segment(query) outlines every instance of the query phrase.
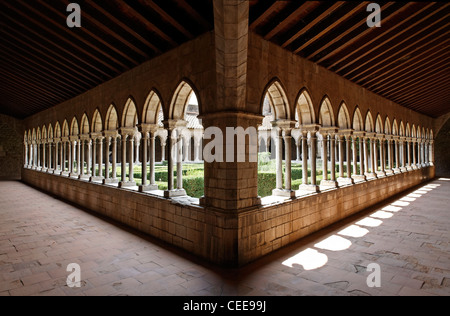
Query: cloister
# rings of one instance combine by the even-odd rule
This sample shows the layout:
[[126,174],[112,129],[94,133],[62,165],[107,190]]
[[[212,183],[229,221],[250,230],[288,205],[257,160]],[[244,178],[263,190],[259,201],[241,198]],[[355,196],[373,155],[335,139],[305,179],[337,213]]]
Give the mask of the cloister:
[[[287,251],[352,220],[358,231],[368,233],[355,218],[380,207],[388,218],[400,209],[385,206],[393,199],[406,197],[411,204],[421,195],[408,196],[423,186],[442,199],[449,173],[450,119],[448,76],[448,4],[436,2],[383,2],[380,26],[371,24],[367,2],[199,0],[113,1],[109,4],[86,1],[78,8],[82,25],[67,23],[67,1],[44,2],[4,1],[0,15],[4,24],[0,54],[0,175],[0,208],[0,262],[0,294],[14,295],[16,288],[28,287],[22,279],[6,284],[9,277],[49,268],[48,251],[36,254],[33,249],[16,247],[16,241],[37,242],[60,238],[77,245],[77,238],[89,231],[90,224],[79,224],[71,208],[66,215],[60,203],[66,203],[106,222],[147,237],[144,249],[153,242],[166,246],[168,260],[159,257],[132,271],[132,284],[141,285],[156,275],[146,275],[173,259],[168,253],[189,257],[219,269],[237,269],[236,277],[243,279]],[[444,219],[436,232],[431,232],[445,211],[438,209],[447,202],[443,199],[420,211],[412,207],[397,217],[415,224],[408,231],[405,221],[379,230],[383,236],[370,241],[344,241],[352,250],[352,264],[342,263],[350,279],[367,267],[366,253],[374,260],[395,258],[407,262],[402,269],[419,261],[410,257],[415,250],[423,257],[427,246],[434,257],[426,265],[431,276],[439,275],[439,289],[449,287],[443,266],[448,262],[448,230]],[[276,271],[291,285],[300,273],[294,259],[322,259],[323,265],[336,254],[322,252],[322,242],[315,242],[263,275]],[[28,218],[35,197],[40,229],[31,230],[13,217]],[[95,252],[99,246],[92,235],[81,241],[87,256]],[[50,220],[57,204],[57,219],[69,221],[66,227],[73,227],[73,236],[65,236],[61,225]],[[389,280],[413,284],[411,272],[402,280],[394,271]],[[424,232],[437,240],[418,243],[422,223]],[[27,195],[23,203],[10,191],[19,187]],[[322,282],[327,276],[312,273],[308,282]],[[431,284],[428,274],[419,274],[423,283]],[[398,294],[410,291],[393,287],[388,289]],[[59,249],[52,260],[68,254]],[[53,205],[41,195],[59,199]],[[182,277],[188,280],[198,277],[183,272]],[[123,256],[141,262],[128,252]],[[33,260],[30,267],[18,261]],[[106,250],[100,254],[111,260]],[[346,280],[336,285],[345,288]],[[45,204],[53,206],[44,212]]]
[[[303,172],[301,191],[318,192],[332,188],[427,167],[433,166],[433,131],[410,123],[399,122],[394,118],[392,124],[388,116],[383,119],[379,113],[374,120],[370,110],[363,116],[359,107],[355,107],[351,116],[344,100],[340,105],[336,116],[326,95],[318,106],[314,106],[306,89],[302,87],[295,110],[295,120],[290,121],[285,113],[271,122],[258,135],[259,142],[276,144],[277,180],[274,195],[279,196],[295,197],[296,193],[291,188],[291,177],[292,145],[295,144],[297,161],[301,157]],[[187,122],[182,114],[182,119],[170,119],[171,128],[165,129],[161,115],[161,102],[156,92],[151,90],[139,120],[135,104],[132,98],[127,100],[120,121],[115,106],[111,105],[104,115],[96,109],[91,119],[84,113],[79,124],[76,117],[68,121],[52,123],[26,131],[24,137],[24,168],[106,184],[117,184],[119,188],[136,186],[133,176],[134,164],[140,161],[142,167],[141,192],[158,190],[155,180],[155,138],[160,137],[161,153],[165,152],[167,135],[170,135],[168,162],[170,167],[166,196],[183,195],[182,178],[183,163],[190,156],[189,145],[194,137],[194,161],[200,161],[202,130],[193,135],[187,131]],[[267,90],[271,110],[280,109],[286,113],[289,109],[281,83],[276,80]],[[319,143],[324,178],[318,183],[316,179],[316,164]],[[193,89],[188,83],[183,82],[178,89],[189,89],[183,100],[184,108],[181,113],[186,111]],[[177,163],[177,184],[174,188],[173,163]],[[117,178],[117,165],[119,161],[121,168],[121,177]],[[339,162],[338,171],[340,177],[336,178],[336,162]],[[311,169],[311,177],[308,179],[308,163]],[[141,147],[141,157],[134,157]],[[286,163],[284,172],[282,167],[283,157]],[[319,113],[318,122],[315,118],[315,113]],[[283,186],[282,179],[283,171],[285,182]],[[164,160],[165,154],[160,158]]]

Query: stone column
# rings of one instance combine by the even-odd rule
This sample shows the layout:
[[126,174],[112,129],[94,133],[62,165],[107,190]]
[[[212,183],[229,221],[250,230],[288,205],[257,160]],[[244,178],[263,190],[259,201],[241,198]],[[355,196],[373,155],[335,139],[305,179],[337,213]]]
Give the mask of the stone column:
[[411,159],[411,139],[409,138],[408,137],[406,141],[407,157],[407,171],[412,170]]
[[282,182],[282,155],[283,143],[282,132],[281,128],[274,125],[274,129],[276,133],[276,186],[275,190],[281,190],[283,189]]
[[27,168],[28,166],[28,145],[25,141],[24,143],[24,168]]
[[385,168],[386,170],[386,159],[385,146],[385,142],[384,137],[380,137],[380,153],[381,171],[381,175],[384,176],[386,175]]
[[84,139],[80,137],[80,141],[81,149],[79,165],[80,170],[79,179],[83,179],[83,178],[85,174],[85,169],[84,165],[85,159],[85,145],[86,147],[85,141]]
[[97,153],[97,140],[98,139],[94,138],[92,140],[92,171],[90,181],[95,181],[95,179],[97,175]]
[[366,181],[365,172],[364,151],[364,132],[359,131],[355,131],[353,134],[355,144],[353,145],[355,163],[354,161],[355,166],[357,164],[357,160],[356,155],[357,155],[356,142],[356,138],[358,138],[359,148],[359,152],[360,170],[358,175],[357,170],[354,170],[353,180],[358,181]]
[[356,135],[353,135],[352,138],[352,153],[353,171],[353,175],[357,175],[358,171],[357,173],[357,154],[356,137],[357,139]]
[[127,181],[126,180],[126,168],[127,154],[126,156],[127,151],[126,146],[127,148],[127,139],[128,135],[126,134],[122,134],[122,146],[121,151],[122,155],[121,164],[121,182],[119,183],[119,187],[123,187],[126,186]]
[[[155,183],[155,133],[157,129],[157,125],[149,124],[142,124],[138,127],[142,135],[142,147],[141,151],[142,155],[141,157],[142,163],[142,183],[139,189],[140,192],[144,192],[158,189],[158,187]],[[147,178],[147,171],[148,161],[150,164],[150,185],[148,185]],[[148,153],[150,156],[150,161],[148,158]]]
[[[277,120],[272,123],[277,132],[278,145],[277,146],[277,188],[273,191],[273,195],[279,196],[283,196],[292,198],[295,197],[295,193],[292,189],[291,184],[291,167],[292,155],[291,150],[292,134],[292,129],[295,125],[295,122],[284,120]],[[285,187],[283,191],[282,184],[282,147],[283,141],[284,139],[285,151]]]
[[400,167],[399,152],[399,147],[400,149],[399,142],[399,138],[397,135],[394,139],[395,153],[395,167],[394,172],[397,173],[401,173]]
[[92,153],[91,155],[92,147],[92,140],[89,138],[86,139],[87,151],[87,159],[86,163],[87,165],[86,174],[88,179],[89,177],[89,176],[91,173],[92,163],[91,159]]
[[152,130],[151,130],[149,134],[150,138],[150,185],[147,187],[151,190],[156,190],[158,189],[158,185],[156,184],[155,177],[155,137],[156,129]]
[[36,147],[37,145],[37,170],[40,170],[41,166],[41,144],[40,140],[38,141]]
[[99,151],[98,164],[98,176],[97,180],[103,180],[103,137],[99,137],[98,140]]
[[111,137],[105,135],[105,175],[103,180],[103,184],[108,183],[110,183],[110,171],[109,173],[110,167],[110,163],[109,159],[110,153]]
[[312,186],[317,188],[317,184],[316,173],[317,172],[316,167],[316,156],[317,156],[316,152],[317,144],[317,140],[316,131],[312,132],[311,132],[310,138],[311,142],[311,184]]
[[347,175],[347,179],[351,179],[352,172],[351,167],[351,146],[350,148],[351,140],[351,135],[347,135],[345,136],[346,144],[346,155]]
[[291,133],[291,129],[284,129],[285,154],[285,190],[289,192],[291,192],[291,196],[293,197],[295,196],[295,192],[291,190],[291,163],[292,159],[291,146],[292,138]]
[[365,181],[366,180],[365,173],[365,156],[364,154],[365,140],[364,136],[361,134],[359,134],[359,152],[360,158],[359,156],[360,162],[360,170],[359,177],[360,179]]
[[114,135],[112,138],[112,178],[110,179],[111,183],[116,183],[118,182],[117,177],[117,135]]
[[332,132],[330,136],[330,147],[331,171],[331,181],[335,184],[332,186],[337,186],[336,175],[336,149],[335,151],[336,145],[335,136],[335,132]]
[[406,164],[406,154],[405,137],[401,137],[400,141],[400,145],[401,163],[401,170],[402,172],[406,172],[407,171]]
[[344,136],[342,135],[338,135],[339,156],[339,179],[337,180],[341,180],[344,179],[344,164],[343,160],[344,154],[344,140],[343,142]]
[[59,144],[59,140],[55,140],[55,166],[53,174],[55,174],[59,172],[59,149],[60,151]]
[[434,166],[435,164],[435,160],[434,145],[434,141],[432,138],[430,141],[430,148],[429,146],[430,153],[429,151],[430,159],[430,166]]
[[53,140],[50,140],[49,143],[49,147],[48,164],[48,173],[53,172],[54,168],[53,163],[53,149],[52,151],[53,144]]
[[302,132],[301,136],[302,148],[302,186],[307,186],[308,184],[308,161],[307,157],[308,153],[307,136],[307,132]]
[[183,176],[182,168],[183,158],[183,139],[182,135],[181,130],[179,127],[176,131],[177,136],[176,141],[176,151],[177,181],[177,190],[182,190],[183,188],[183,180],[182,182]]
[[323,181],[328,181],[328,133],[324,133],[322,136],[322,161],[323,169],[322,167],[323,177]]
[[201,151],[200,144],[200,140],[196,138],[194,138],[194,160],[195,162],[199,162],[200,161],[199,156],[200,158],[200,149]]
[[[321,133],[323,140],[322,152],[323,170],[323,179],[320,184],[320,189],[326,189],[333,188],[337,187],[337,183],[335,173],[335,134],[338,130],[334,128],[330,129],[331,128],[321,128]],[[331,178],[329,181],[328,172],[328,137],[330,134],[330,149],[331,169],[330,167],[331,174]]]
[[[182,187],[182,157],[179,155],[182,155],[182,147],[178,144],[181,139],[181,135],[180,130],[186,126],[187,122],[183,120],[168,120],[164,121],[164,125],[168,132],[169,149],[168,166],[168,189],[164,192],[164,196],[168,198],[180,196],[186,196],[186,191]],[[174,175],[173,170],[174,162],[174,158],[176,158],[177,164],[177,187],[178,188],[174,189]],[[173,157],[174,150],[176,150],[176,157]],[[176,139],[174,140],[173,136],[176,136]]]
[[134,175],[134,148],[135,146],[134,135],[129,135],[129,142],[130,146],[129,155],[129,186],[135,186]]
[[383,134],[377,134],[376,137],[379,143],[379,155],[380,167],[380,171],[376,171],[377,177],[382,177],[386,176],[385,167],[385,163],[386,159],[385,155],[384,136]]
[[414,170],[417,169],[416,152],[416,142],[413,138],[412,141],[412,157],[413,163],[412,167]]
[[80,138],[78,138],[76,144],[77,142],[77,170],[76,175],[79,177],[81,173],[81,168],[82,170],[83,166],[81,162],[81,142]]
[[43,150],[42,151],[42,171],[46,172],[47,168],[46,159],[46,141],[42,141]]
[[373,161],[373,171],[376,175],[378,172],[378,140],[375,136],[375,138],[373,138],[373,143],[372,141],[373,149],[373,153],[372,157]]

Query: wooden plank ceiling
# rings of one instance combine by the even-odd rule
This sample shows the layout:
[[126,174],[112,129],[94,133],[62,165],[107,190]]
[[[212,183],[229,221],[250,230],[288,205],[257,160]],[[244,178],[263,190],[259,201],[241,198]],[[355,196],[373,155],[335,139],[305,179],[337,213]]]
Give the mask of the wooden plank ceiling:
[[381,27],[369,28],[366,21],[371,12],[366,11],[369,2],[343,1],[339,2],[325,1],[270,1],[256,0],[251,2],[250,19],[250,29],[267,39],[340,75],[341,76],[405,107],[435,118],[450,112],[450,51],[449,47],[450,15],[450,4],[446,2],[385,2],[377,1],[381,8]]
[[[106,1],[78,0],[82,10],[82,28],[69,29],[66,24],[68,0],[1,0],[0,5],[0,112],[18,118],[24,118],[74,97],[148,60],[213,29],[213,0],[110,0]],[[381,28],[369,28],[366,23],[368,2],[288,1],[250,0],[249,26],[251,30],[269,40],[407,108],[435,117],[450,112],[449,40],[450,22],[450,6],[444,2],[377,2],[382,7]]]
[[[103,1],[93,0],[79,0],[75,1],[63,0],[1,0],[0,5],[0,112],[18,118],[24,118],[65,101],[93,88],[144,62],[202,34],[213,29],[212,1],[208,0],[187,1],[183,0],[134,0],[130,1],[114,0]],[[81,8],[81,28],[69,28],[65,22],[70,12],[66,12],[67,5],[72,2],[78,3]]]

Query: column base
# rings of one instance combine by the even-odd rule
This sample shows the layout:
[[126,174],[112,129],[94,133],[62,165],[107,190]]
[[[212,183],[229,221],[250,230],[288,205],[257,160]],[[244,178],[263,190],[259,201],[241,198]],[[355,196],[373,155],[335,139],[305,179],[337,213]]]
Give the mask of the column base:
[[377,174],[373,172],[369,172],[371,173],[365,173],[366,178],[367,180],[371,179],[375,179],[377,178]]
[[94,182],[103,181],[104,178],[101,176],[93,176],[92,178],[92,175],[89,179],[89,182]]
[[66,171],[62,171],[64,172],[60,172],[60,175],[65,177],[69,177],[69,175],[70,173]]
[[176,197],[185,196],[187,195],[185,190],[183,189],[174,189],[172,190],[165,190],[164,192],[164,196],[165,198],[169,198]]
[[394,175],[394,171],[391,169],[389,169],[384,172],[386,172],[386,176],[389,176]]
[[339,186],[354,184],[354,179],[352,178],[347,178],[349,177],[345,178],[339,177],[337,180]]
[[154,184],[156,185],[146,185],[144,186],[140,185],[139,188],[139,192],[144,192],[158,190],[158,185]]
[[410,165],[411,166],[406,166],[407,171],[412,171],[413,169],[414,168]]
[[89,180],[90,178],[90,176],[88,175],[79,175],[78,178],[80,180]]
[[123,188],[132,187],[136,186],[136,182],[132,181],[120,181],[118,185],[119,188]]
[[299,186],[299,191],[307,191],[317,193],[321,192],[319,186],[310,184],[303,184]]
[[76,173],[71,173],[70,172],[69,177],[77,178],[80,176]]
[[321,190],[323,186],[324,189],[336,188],[338,187],[338,183],[337,181],[329,180],[322,180],[320,183],[320,188]]
[[114,184],[119,183],[119,179],[115,178],[110,178],[106,179],[103,179],[102,183],[105,184]]
[[283,197],[294,198],[295,196],[295,191],[291,190],[279,189],[276,189],[272,190],[272,195],[277,196]]
[[48,168],[50,169],[47,169],[47,173],[52,174],[53,174],[54,170],[52,168]]
[[405,167],[400,167],[401,172],[403,173],[407,171],[407,168]]
[[386,172],[384,171],[378,171],[376,172],[377,178],[386,177]]
[[61,171],[57,169],[55,169],[54,171],[53,169],[53,174],[56,175],[60,175],[61,173]]
[[355,182],[362,182],[367,181],[367,179],[365,175],[353,175],[352,178],[353,178]]
[[41,171],[47,173],[48,169],[46,168],[41,168],[40,172]]
[[412,167],[413,170],[417,170],[418,168],[419,167],[415,164],[413,164]]
[[399,168],[394,168],[393,170],[395,175],[396,174],[402,173],[401,169]]

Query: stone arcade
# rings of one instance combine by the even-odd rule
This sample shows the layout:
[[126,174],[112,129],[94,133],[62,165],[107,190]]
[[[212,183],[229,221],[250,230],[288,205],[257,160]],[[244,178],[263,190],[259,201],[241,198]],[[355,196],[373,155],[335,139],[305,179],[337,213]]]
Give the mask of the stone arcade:
[[[296,41],[287,39],[282,46],[270,40],[273,36],[261,36],[251,24],[262,23],[269,13],[249,23],[250,2],[246,1],[213,0],[213,28],[160,54],[83,93],[24,119],[22,180],[26,183],[134,228],[221,266],[232,267],[242,266],[399,193],[435,177],[435,157],[434,142],[437,124],[434,118],[407,108],[289,50]],[[215,151],[223,153],[224,160],[202,160],[201,151],[214,141],[202,134],[212,126],[226,136],[229,129],[255,130],[260,151],[271,150],[276,162],[276,186],[271,197],[258,197],[258,162],[247,136],[245,143],[231,152],[227,140]],[[183,186],[183,168],[186,161],[204,163],[204,196],[198,199],[188,197]],[[155,165],[166,160],[168,169],[167,189],[159,191],[155,178]],[[298,190],[292,188],[292,165],[294,161],[302,162],[302,182]],[[134,172],[135,163],[143,165],[139,187]],[[188,109],[195,94],[198,104],[198,113]],[[339,4],[334,4],[328,10],[336,9]],[[391,22],[382,20],[382,27]],[[83,21],[80,31],[88,25]],[[273,28],[282,28],[287,22]],[[173,23],[179,30],[183,26]]]

